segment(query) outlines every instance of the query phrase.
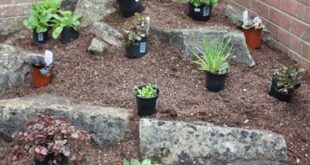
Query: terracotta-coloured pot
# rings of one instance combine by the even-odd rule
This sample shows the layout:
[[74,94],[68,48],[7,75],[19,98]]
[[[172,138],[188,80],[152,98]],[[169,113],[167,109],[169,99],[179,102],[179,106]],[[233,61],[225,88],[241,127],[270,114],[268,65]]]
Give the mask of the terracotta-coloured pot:
[[41,68],[39,67],[32,67],[32,74],[33,84],[35,88],[40,88],[48,85],[51,79],[51,75],[42,75],[40,71]]
[[253,49],[255,49],[260,48],[261,44],[261,33],[262,29],[258,29],[253,28],[249,29],[243,29],[244,34],[245,36],[246,42],[248,46],[249,47]]

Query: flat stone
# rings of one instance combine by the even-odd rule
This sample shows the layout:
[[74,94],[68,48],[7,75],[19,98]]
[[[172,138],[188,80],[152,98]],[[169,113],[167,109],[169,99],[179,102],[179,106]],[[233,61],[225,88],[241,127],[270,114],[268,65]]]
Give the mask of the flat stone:
[[85,27],[94,23],[95,22],[100,20],[109,15],[115,11],[115,10],[116,9],[109,5],[112,1],[113,0],[79,0],[77,3],[75,11],[75,13],[78,13],[82,15],[83,17],[81,23],[81,27]]
[[143,157],[158,161],[166,165],[190,165],[194,164],[199,165],[264,165],[288,165],[287,147],[283,137],[280,135],[268,131],[250,130],[238,128],[220,127],[207,124],[205,125],[199,125],[182,122],[164,121],[149,119],[141,119],[139,131],[140,133],[140,150]]
[[231,52],[231,58],[236,61],[242,63],[246,64],[247,66],[251,67],[255,66],[255,62],[250,53],[247,46],[243,33],[239,31],[229,31],[229,27],[221,26],[216,26],[212,27],[209,27],[193,29],[178,29],[168,30],[160,29],[156,27],[151,27],[151,32],[162,41],[170,44],[180,49],[182,53],[184,58],[193,58],[193,51],[190,51],[190,49],[195,50],[196,47],[202,49],[202,44],[204,39],[207,38],[210,40],[214,39],[227,38],[231,38],[232,42],[233,48]]
[[0,45],[0,93],[10,88],[16,87],[22,84],[24,81],[25,76],[31,69],[30,65],[26,64],[23,59],[29,52],[9,45],[1,44]]
[[106,48],[107,44],[105,42],[101,41],[96,38],[94,38],[91,42],[90,47],[89,45],[88,51],[89,51],[93,54],[99,54],[103,53]]
[[31,119],[35,117],[40,113],[47,114],[53,114],[56,116],[64,116],[74,125],[82,128],[90,133],[94,134],[95,138],[94,140],[95,144],[101,147],[113,144],[122,140],[130,133],[129,121],[130,115],[130,110],[125,109],[95,106],[84,104],[74,104],[72,100],[64,97],[59,97],[48,95],[37,96],[6,100],[0,100],[0,135],[7,139],[10,139],[13,133],[24,129],[22,121],[25,116]]
[[228,4],[227,4],[225,8],[225,15],[230,21],[236,25],[236,26],[241,27],[243,23],[243,11],[239,8],[234,7]]
[[95,34],[96,36],[104,41],[110,45],[117,46],[121,46],[122,44],[121,39],[123,36],[122,34],[112,27],[105,23],[101,22],[95,22],[91,27],[91,32]]

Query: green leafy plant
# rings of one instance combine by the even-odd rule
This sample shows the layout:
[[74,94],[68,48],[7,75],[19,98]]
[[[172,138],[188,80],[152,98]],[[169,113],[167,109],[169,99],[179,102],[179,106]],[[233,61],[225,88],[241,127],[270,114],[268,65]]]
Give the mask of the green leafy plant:
[[203,5],[208,6],[212,6],[218,3],[218,0],[189,0],[189,4],[190,3],[196,7],[205,6]]
[[136,92],[139,97],[146,98],[151,98],[157,96],[157,88],[156,86],[151,84],[147,84],[147,85],[141,87],[140,85],[140,87],[136,86],[135,89]]
[[284,93],[292,93],[299,87],[301,83],[300,82],[304,74],[305,69],[301,69],[296,66],[291,65],[287,66],[282,65],[282,66],[274,70],[273,75],[274,79],[276,82],[276,83],[278,90]]
[[136,13],[135,14],[132,20],[126,25],[125,32],[125,36],[126,46],[130,46],[133,43],[137,41],[140,41],[142,38],[147,36],[148,35],[150,20],[150,18],[142,14]]
[[29,29],[31,30],[35,30],[38,33],[46,32],[47,31],[49,26],[51,26],[51,21],[55,13],[59,10],[60,6],[61,0],[46,0],[44,1],[37,1],[33,3],[32,8],[32,9],[28,18],[24,21],[24,25]]
[[54,19],[53,23],[54,22],[53,32],[52,35],[54,39],[58,38],[62,31],[63,31],[64,27],[71,27],[75,30],[77,31],[80,25],[80,21],[82,16],[79,14],[75,15],[70,11],[59,11],[59,14],[54,14],[55,21]]
[[152,163],[152,161],[148,159],[146,159],[141,162],[137,159],[131,159],[131,161],[129,161],[126,159],[123,160],[123,165],[161,165],[157,163]]
[[[197,48],[198,52],[199,53],[192,51],[196,58],[198,59],[193,62],[201,66],[200,70],[204,70],[214,74],[224,74],[228,72],[229,68],[228,58],[229,58],[232,47],[231,43],[231,39],[222,39],[220,40],[218,39],[210,41],[206,38],[203,42],[203,51]],[[198,54],[202,54],[202,56],[200,55]]]

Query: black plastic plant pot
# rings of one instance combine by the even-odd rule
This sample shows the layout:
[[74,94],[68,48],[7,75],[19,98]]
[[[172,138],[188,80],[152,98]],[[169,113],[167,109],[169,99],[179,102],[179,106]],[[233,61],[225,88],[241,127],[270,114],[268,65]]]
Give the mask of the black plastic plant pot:
[[126,47],[126,57],[131,58],[138,58],[142,57],[147,53],[148,49],[147,39],[148,38],[144,37],[139,41],[137,41],[131,44]]
[[141,13],[144,9],[143,5],[142,4],[141,0],[117,0],[119,4],[121,11],[124,17],[129,17],[134,15],[134,13]]
[[35,31],[33,31],[33,41],[38,44],[43,44],[47,42],[49,38],[48,33],[48,31],[40,33],[38,33]]
[[289,102],[292,98],[292,94],[282,93],[284,92],[279,91],[278,87],[277,89],[276,81],[273,79],[269,87],[268,92],[269,95],[274,97],[281,101],[285,102]]
[[227,76],[227,72],[226,74],[222,74],[220,75],[211,73],[207,71],[206,72],[206,88],[210,91],[214,92],[218,92],[224,89],[225,85],[226,78]]
[[[49,162],[53,161],[54,157],[54,153],[49,153],[45,158],[43,161],[35,160],[35,165],[48,165],[49,163]],[[60,165],[69,165],[68,161],[68,157],[67,157],[63,155],[60,156],[60,158],[62,159],[56,162]]]
[[66,44],[71,42],[78,38],[78,30],[77,32],[74,28],[70,27],[64,27],[62,32],[61,35],[61,40],[63,44]]
[[189,11],[189,15],[192,19],[200,21],[207,21],[211,18],[212,6],[205,6],[195,7],[193,4],[189,3],[189,9],[188,9]]
[[48,156],[45,156],[45,159],[41,161],[39,160],[34,160],[35,164],[36,165],[46,165],[47,164],[54,159],[54,154],[55,153],[51,152],[46,155]]
[[[157,113],[157,108],[158,104],[157,100],[159,96],[160,91],[157,87],[157,96],[150,98],[143,98],[138,96],[136,91],[134,91],[135,97],[136,95],[137,108],[138,114],[140,117],[153,115],[153,114]],[[141,88],[145,86],[146,85],[142,85],[137,88]]]

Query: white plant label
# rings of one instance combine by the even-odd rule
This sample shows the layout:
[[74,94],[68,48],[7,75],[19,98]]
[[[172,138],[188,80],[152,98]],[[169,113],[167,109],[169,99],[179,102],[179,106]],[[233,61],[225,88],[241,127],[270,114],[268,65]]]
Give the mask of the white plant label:
[[47,66],[51,65],[53,62],[53,53],[51,51],[47,50],[46,49],[45,54],[44,61],[46,65]]
[[141,42],[140,45],[140,53],[145,53],[146,51],[146,42]]
[[268,89],[268,92],[270,92],[272,87],[272,85],[271,83]]
[[210,15],[210,8],[208,7],[204,7],[203,10],[203,16],[206,16]]
[[194,8],[195,13],[196,12],[200,12],[201,11],[200,8]]
[[38,33],[38,41],[41,41],[39,42],[43,41],[44,37],[43,33]]
[[135,2],[139,2],[141,0],[135,0]]

